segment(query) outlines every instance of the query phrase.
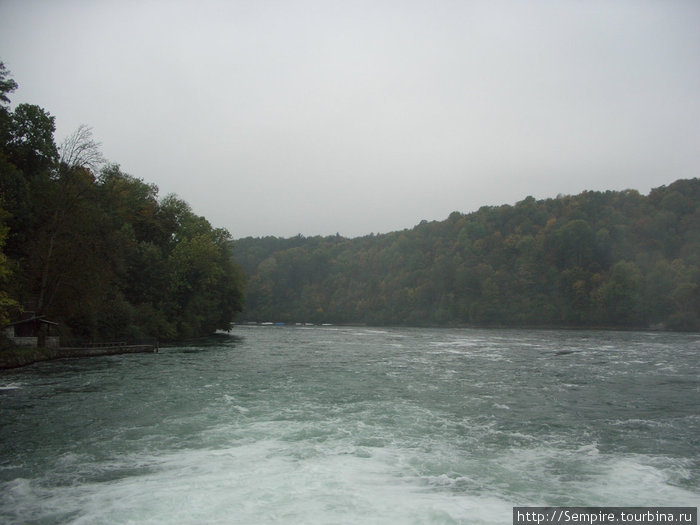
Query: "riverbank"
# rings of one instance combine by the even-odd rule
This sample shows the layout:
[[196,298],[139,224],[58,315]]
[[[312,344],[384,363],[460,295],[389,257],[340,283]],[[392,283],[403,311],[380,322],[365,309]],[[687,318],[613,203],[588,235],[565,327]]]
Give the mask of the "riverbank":
[[9,369],[29,365],[38,362],[65,358],[90,357],[134,353],[150,353],[158,351],[158,346],[152,345],[123,345],[88,347],[70,347],[48,348],[24,347],[13,347],[0,350],[0,369]]

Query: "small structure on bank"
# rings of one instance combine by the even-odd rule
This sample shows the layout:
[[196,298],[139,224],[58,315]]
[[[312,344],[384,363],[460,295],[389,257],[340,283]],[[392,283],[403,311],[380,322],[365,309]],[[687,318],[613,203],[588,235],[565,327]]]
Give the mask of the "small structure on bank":
[[0,369],[14,368],[31,364],[35,362],[66,358],[79,358],[133,353],[158,352],[158,344],[156,339],[146,344],[129,344],[125,342],[113,342],[87,343],[82,346],[68,347],[60,347],[59,324],[55,322],[49,321],[40,316],[31,315],[0,328],[4,333],[4,338],[0,343],[5,343],[4,339],[11,341],[14,345],[3,344],[0,348]]
[[5,327],[5,334],[11,341],[20,346],[58,348],[59,344],[58,323],[47,320],[40,316],[33,316],[28,318],[11,323]]

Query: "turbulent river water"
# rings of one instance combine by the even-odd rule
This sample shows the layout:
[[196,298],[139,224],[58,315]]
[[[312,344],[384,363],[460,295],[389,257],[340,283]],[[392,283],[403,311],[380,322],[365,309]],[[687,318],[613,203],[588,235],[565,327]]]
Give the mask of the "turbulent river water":
[[698,506],[700,502],[700,336],[695,334],[447,329],[374,329],[355,327],[237,327],[229,334],[191,344],[161,349],[160,353],[53,361],[0,373],[0,523],[149,524],[349,524],[512,523],[512,506]]

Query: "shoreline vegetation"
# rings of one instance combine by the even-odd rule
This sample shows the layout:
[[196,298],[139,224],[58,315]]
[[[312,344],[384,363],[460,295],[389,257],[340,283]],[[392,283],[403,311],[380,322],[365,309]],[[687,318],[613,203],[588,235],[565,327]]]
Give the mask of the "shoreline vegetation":
[[[27,313],[60,326],[61,345],[78,348],[87,341],[180,341],[229,330],[238,315],[238,322],[383,326],[700,331],[700,179],[681,179],[643,195],[635,190],[591,192],[539,200],[529,196],[514,205],[485,206],[472,213],[453,212],[443,221],[422,221],[412,229],[354,238],[331,236],[233,239],[226,229],[214,227],[175,194],[159,198],[157,186],[122,172],[118,164],[106,164],[89,128],[82,126],[59,146],[54,142],[55,118],[37,105],[20,104],[11,110],[8,95],[18,87],[0,61],[0,329]],[[37,359],[52,359],[51,349],[37,349],[27,353]],[[0,354],[15,352],[0,336]]]
[[485,206],[472,213],[453,212],[445,221],[423,221],[412,229],[350,239],[339,236],[278,238],[272,237],[236,239],[233,252],[248,278],[245,306],[239,317],[240,322],[253,321],[332,323],[339,324],[355,323],[379,326],[464,326],[550,328],[592,328],[687,331],[700,331],[700,178],[678,180],[644,195],[635,190],[613,191],[590,191],[541,200],[528,197],[514,205]]
[[[229,329],[236,313],[243,308],[245,276],[232,257],[232,237],[226,229],[213,227],[205,217],[196,215],[187,203],[175,195],[159,196],[157,187],[121,171],[119,164],[107,163],[88,126],[81,126],[58,146],[54,139],[55,118],[38,105],[23,103],[10,107],[10,95],[18,86],[0,61],[0,330],[28,315],[59,325],[62,346],[78,347],[87,342],[157,340],[161,341],[180,340]],[[0,352],[7,345],[0,337]]]

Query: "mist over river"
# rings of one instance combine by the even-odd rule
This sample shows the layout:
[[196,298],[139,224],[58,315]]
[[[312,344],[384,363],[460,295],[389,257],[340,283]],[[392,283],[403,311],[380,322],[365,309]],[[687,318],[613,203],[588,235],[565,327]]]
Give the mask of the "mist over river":
[[700,334],[626,332],[238,326],[230,334],[186,345],[162,348],[160,353],[59,360],[0,372],[0,523],[145,524],[511,524],[513,506],[700,506]]

